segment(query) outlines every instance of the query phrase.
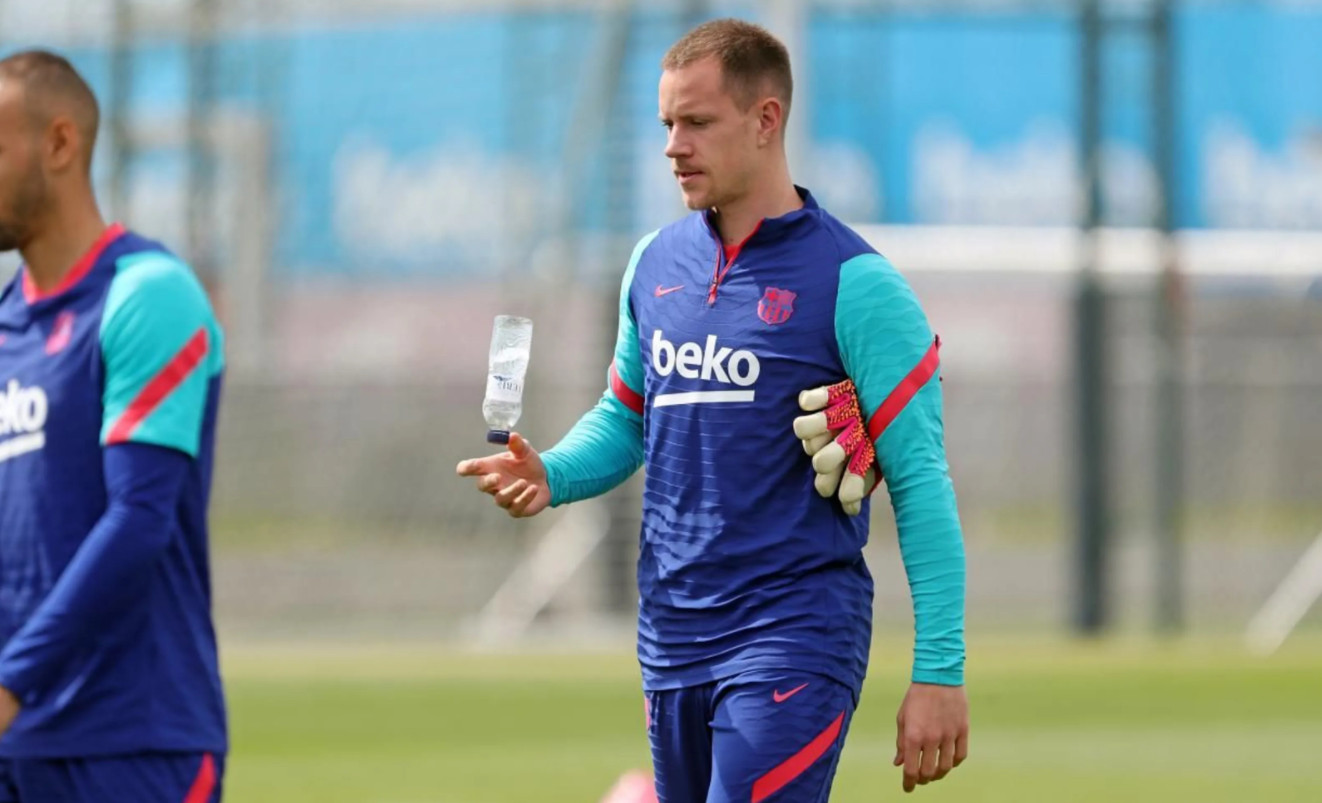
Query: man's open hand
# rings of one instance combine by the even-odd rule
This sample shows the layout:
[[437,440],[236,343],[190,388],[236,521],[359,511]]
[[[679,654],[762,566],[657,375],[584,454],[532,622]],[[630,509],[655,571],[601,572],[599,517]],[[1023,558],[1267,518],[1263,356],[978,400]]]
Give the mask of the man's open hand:
[[550,505],[551,498],[546,469],[537,451],[517,433],[511,433],[507,451],[487,457],[464,460],[456,466],[457,475],[478,477],[477,486],[479,490],[492,496],[497,505],[516,518],[535,516]]

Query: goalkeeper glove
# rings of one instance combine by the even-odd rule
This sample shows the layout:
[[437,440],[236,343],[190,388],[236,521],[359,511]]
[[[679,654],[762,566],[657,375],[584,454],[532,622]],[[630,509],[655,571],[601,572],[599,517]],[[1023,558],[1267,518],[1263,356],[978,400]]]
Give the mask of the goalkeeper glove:
[[852,381],[847,379],[833,385],[814,388],[801,392],[799,398],[800,407],[809,414],[796,418],[793,425],[795,434],[802,441],[805,452],[811,456],[814,469],[817,473],[814,485],[820,495],[828,498],[836,493],[847,515],[857,515],[861,510],[862,501],[875,487],[878,481],[875,450],[864,423],[856,390]]

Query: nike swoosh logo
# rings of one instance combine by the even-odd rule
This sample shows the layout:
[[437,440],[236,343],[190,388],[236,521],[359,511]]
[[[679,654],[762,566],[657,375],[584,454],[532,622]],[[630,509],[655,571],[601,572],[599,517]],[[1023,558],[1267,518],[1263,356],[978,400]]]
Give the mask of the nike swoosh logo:
[[777,690],[773,691],[773,701],[778,704],[782,703],[801,691],[809,685],[807,682],[802,685],[783,693]]
[[682,285],[668,288],[664,288],[660,285],[658,285],[655,291],[655,296],[658,298],[681,290],[686,286]]

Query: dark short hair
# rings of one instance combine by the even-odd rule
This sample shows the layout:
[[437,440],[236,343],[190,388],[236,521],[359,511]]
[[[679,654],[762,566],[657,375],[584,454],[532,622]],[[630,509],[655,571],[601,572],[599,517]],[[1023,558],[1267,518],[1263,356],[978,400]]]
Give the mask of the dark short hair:
[[10,55],[0,60],[0,78],[13,79],[22,85],[29,110],[36,122],[43,126],[51,120],[62,106],[69,111],[87,143],[87,158],[90,162],[99,126],[100,110],[94,93],[84,79],[67,59],[53,52],[42,50],[27,50]]
[[762,94],[769,92],[784,102],[787,114],[792,99],[793,85],[789,53],[782,42],[761,26],[736,19],[727,18],[706,22],[689,31],[668,50],[662,61],[663,70],[678,69],[710,57],[719,59],[726,89],[741,108],[747,109]]

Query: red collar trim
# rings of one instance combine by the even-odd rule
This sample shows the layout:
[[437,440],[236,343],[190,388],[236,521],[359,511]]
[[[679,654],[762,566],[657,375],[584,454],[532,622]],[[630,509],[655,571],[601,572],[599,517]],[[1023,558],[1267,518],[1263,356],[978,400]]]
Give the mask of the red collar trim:
[[91,247],[74,265],[56,287],[47,292],[41,292],[33,280],[26,266],[24,266],[22,277],[22,291],[25,299],[29,305],[61,294],[71,289],[89,273],[105,250],[112,242],[124,234],[126,230],[122,224],[116,223],[108,227]]

